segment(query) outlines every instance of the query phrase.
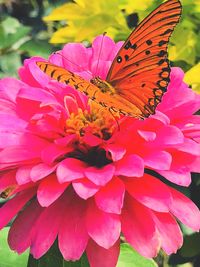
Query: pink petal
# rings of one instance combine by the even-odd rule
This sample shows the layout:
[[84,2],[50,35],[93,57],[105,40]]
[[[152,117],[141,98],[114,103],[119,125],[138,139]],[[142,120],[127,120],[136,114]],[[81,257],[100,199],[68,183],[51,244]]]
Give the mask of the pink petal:
[[123,202],[125,191],[124,183],[118,178],[114,178],[116,179],[113,179],[100,190],[95,196],[95,200],[97,205],[99,209],[106,212],[111,213],[121,214],[121,210],[123,205]]
[[32,150],[33,151],[31,151],[26,148],[14,146],[15,147],[8,147],[4,149],[0,152],[0,162],[3,163],[8,163],[12,164],[13,163],[17,163],[23,161],[27,162],[30,160],[32,160],[38,157],[38,153]]
[[90,240],[87,247],[86,251],[90,267],[116,267],[119,255],[120,249],[120,243],[118,240],[111,248],[107,249],[106,249],[96,244],[94,241]]
[[30,176],[32,181],[35,182],[47,176],[53,172],[54,172],[57,166],[58,165],[50,166],[44,163],[40,163],[36,165],[31,169]]
[[66,203],[65,204],[65,208],[61,225],[59,232],[58,238],[59,246],[61,252],[65,260],[78,260],[84,252],[87,245],[88,239],[89,237],[87,232],[85,223],[86,207],[85,202],[83,201],[79,198],[74,195],[72,198],[68,199]]
[[165,125],[166,125],[170,124],[170,120],[168,116],[161,112],[157,109],[156,108],[156,113],[149,118],[153,118],[160,121]]
[[64,99],[64,104],[66,108],[69,112],[69,114],[73,113],[77,113],[78,109],[78,106],[76,100],[74,99],[70,96],[65,96]]
[[172,158],[171,154],[165,151],[156,151],[158,152],[153,152],[153,153],[147,156],[144,156],[144,162],[146,166],[159,170],[168,170],[170,169],[171,161],[172,163]]
[[[4,78],[0,80],[0,96],[2,99],[6,99],[9,100],[14,103],[16,102],[16,98],[20,89],[24,86],[24,83],[21,81],[14,78]],[[9,87],[9,91],[8,89]]]
[[140,130],[138,130],[139,135],[146,141],[151,141],[155,140],[156,136],[156,133],[155,132]]
[[59,145],[53,144],[51,144],[45,148],[42,152],[42,159],[45,163],[50,165],[51,164],[59,157],[64,155],[69,151],[66,148],[58,146]]
[[100,187],[96,185],[89,180],[85,178],[81,179],[82,180],[72,182],[73,187],[75,191],[81,198],[86,200],[87,199],[96,194]]
[[122,175],[132,177],[137,176],[135,177],[139,177],[143,175],[144,171],[144,165],[143,161],[139,156],[135,155],[131,155],[124,157],[122,160],[118,161],[115,163],[116,169],[115,174],[118,175]]
[[48,178],[43,179],[39,185],[37,193],[37,197],[38,201],[42,207],[47,207],[50,205],[60,197],[69,184],[70,183],[64,183],[62,184],[58,183],[56,176],[53,174],[47,177]]
[[[38,57],[33,57],[29,59],[26,59],[25,61],[26,73],[19,73],[21,77],[22,80],[29,84],[33,86],[40,86],[44,87],[47,86],[50,80],[50,77],[40,70],[40,69],[36,64],[37,61],[44,61],[42,58]],[[22,69],[21,71],[23,71]]]
[[38,219],[35,225],[35,229],[36,229],[32,237],[32,239],[30,251],[33,256],[37,259],[44,255],[52,245],[54,242],[57,236],[59,229],[60,224],[63,217],[64,207],[65,207],[66,197],[62,196],[60,199],[55,202],[50,206],[44,209],[44,210]]
[[57,172],[58,181],[61,183],[72,181],[84,177],[84,171],[86,164],[83,162],[79,160],[72,158],[68,158],[64,160],[58,165]]
[[187,171],[183,170],[184,171],[180,170],[176,169],[178,170],[162,171],[158,171],[158,173],[162,175],[165,178],[172,182],[181,186],[189,186],[191,182],[191,173]]
[[87,229],[88,233],[90,236],[98,245],[108,249],[114,245],[114,244],[119,238],[121,228],[119,216],[114,214],[108,213],[106,213],[98,209],[95,204],[91,201],[88,208],[87,213],[86,221]]
[[35,188],[32,188],[28,190],[18,194],[3,205],[0,209],[0,229],[1,229],[9,223],[9,222],[22,208],[33,196],[35,193]]
[[112,178],[114,174],[115,167],[111,164],[110,164],[103,167],[98,169],[99,168],[93,167],[88,167],[84,172],[87,178],[95,184],[101,186],[102,186],[109,182]]
[[90,53],[88,49],[84,47],[84,45],[76,43],[69,43],[63,47],[62,52],[62,53],[65,58],[63,59],[64,67],[69,70],[71,71],[78,72],[85,71],[83,70],[88,69],[88,64],[90,57]]
[[129,197],[126,201],[126,205],[123,211],[122,216],[122,231],[126,239],[133,247],[136,250],[142,255],[146,257],[152,258],[156,256],[159,250],[160,246],[154,222],[150,210],[145,207]]
[[9,186],[16,185],[16,180],[15,178],[16,170],[12,170],[8,172],[6,172],[1,174],[0,183],[0,191],[2,191],[9,187]]
[[[165,113],[169,110],[174,110],[174,107],[181,104],[185,102],[189,102],[193,97],[193,96],[190,91],[191,91],[190,88],[187,88],[187,85],[183,83],[184,72],[179,68],[172,68],[171,75],[171,81],[168,87],[168,89],[167,94],[164,95],[162,100],[157,109]],[[176,97],[174,97],[174,88],[176,88]]]
[[113,161],[117,161],[121,159],[122,159],[122,158],[126,152],[126,149],[123,147],[119,146],[115,144],[111,144],[106,146],[107,152],[108,150],[111,154],[112,158]]
[[90,146],[93,147],[93,146],[97,146],[102,143],[102,139],[96,136],[91,133],[86,131],[85,135],[82,137],[82,140]]
[[30,205],[27,206],[17,217],[13,223],[9,232],[8,238],[8,242],[11,249],[19,253],[19,254],[24,252],[31,244],[31,239],[32,235],[36,229],[35,228],[35,224],[41,213],[42,213],[43,209],[36,201],[37,200],[33,200]]
[[5,113],[7,114],[2,113],[4,114],[0,114],[0,119],[1,123],[0,127],[1,131],[6,131],[6,133],[15,133],[23,132],[25,127],[27,126],[27,122],[26,122],[18,117],[17,115],[13,114]]
[[177,145],[177,149],[180,151],[182,151],[193,155],[200,156],[200,144],[188,138],[185,138],[184,141],[184,143],[179,145],[178,147]]
[[[91,65],[90,68],[95,77],[99,77],[98,76],[102,79],[105,80],[108,72],[110,68],[112,61],[106,61],[99,59],[100,60],[91,61]],[[97,67],[98,65],[98,69]]]
[[155,218],[154,216],[154,220],[156,224],[157,229],[158,229],[161,241],[161,246],[165,252],[169,255],[173,253],[176,253],[178,249],[182,246],[183,242],[183,238],[182,233],[178,224],[171,214],[167,213],[160,213],[154,212]]
[[158,141],[161,144],[170,145],[182,143],[184,142],[184,136],[180,129],[177,128],[177,127],[170,125],[166,126],[165,126],[160,129],[157,134],[158,138],[157,142]]
[[48,91],[43,89],[40,86],[39,88],[35,87],[28,87],[27,84],[25,88],[25,85],[20,91],[18,95],[18,97],[26,99],[29,101],[30,100],[41,102],[42,102],[42,105],[48,104],[54,104],[58,105],[58,102],[53,94]]
[[20,136],[21,133],[11,133],[7,134],[9,133],[5,131],[6,132],[2,132],[2,131],[1,129],[0,135],[1,145],[0,143],[0,148],[2,148],[2,149],[7,147],[9,146],[13,146],[18,145],[19,140]]
[[170,188],[173,199],[172,202],[170,209],[171,211],[181,222],[194,230],[199,231],[200,229],[200,212],[196,205],[188,198],[178,191],[173,189],[174,188]]
[[54,141],[55,143],[56,144],[62,146],[67,146],[67,145],[72,143],[72,142],[76,140],[76,135],[74,134],[70,134],[70,135],[60,138],[59,138]]
[[33,165],[25,165],[19,168],[18,169],[16,173],[16,180],[19,185],[25,184],[29,182],[31,182],[30,173],[31,170]]
[[[113,59],[112,54],[113,56],[113,51],[115,47],[115,44],[113,40],[107,36],[101,35],[95,38],[92,44],[92,52],[93,50],[91,62],[96,61],[100,60],[99,59],[103,60],[104,62],[108,60],[112,60]],[[100,58],[99,57],[100,54]]]
[[150,175],[146,174],[143,175],[145,176],[138,178],[134,178],[128,179],[125,181],[126,189],[137,201],[141,203],[147,207],[156,211],[163,212],[168,212],[172,199],[170,191],[166,185],[156,178]]

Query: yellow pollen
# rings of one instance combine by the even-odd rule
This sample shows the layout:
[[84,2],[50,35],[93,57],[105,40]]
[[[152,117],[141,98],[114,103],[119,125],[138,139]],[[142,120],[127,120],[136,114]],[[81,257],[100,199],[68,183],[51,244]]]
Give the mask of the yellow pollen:
[[84,136],[86,129],[89,129],[90,133],[99,137],[103,139],[107,139],[111,136],[113,132],[116,127],[116,121],[112,115],[105,109],[93,104],[90,110],[86,110],[78,109],[78,113],[71,113],[70,117],[67,119],[66,124],[66,133],[71,134],[76,134],[80,136]]

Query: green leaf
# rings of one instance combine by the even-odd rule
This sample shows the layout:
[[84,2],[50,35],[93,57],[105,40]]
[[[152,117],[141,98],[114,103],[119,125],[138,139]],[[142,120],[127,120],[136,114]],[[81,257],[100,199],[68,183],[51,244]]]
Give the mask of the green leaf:
[[12,17],[7,17],[1,24],[3,29],[6,35],[7,34],[12,34],[16,33],[18,29],[20,26],[20,24],[18,20]]
[[181,27],[181,25],[179,25],[176,29],[173,34],[172,41],[173,45],[169,47],[169,59],[173,61],[182,60],[186,61],[187,63],[192,65],[193,64],[195,63],[195,59],[196,53],[195,47],[197,43],[197,36],[193,30]]
[[119,260],[117,266],[118,267],[158,267],[156,263],[151,259],[149,259],[145,258],[132,249],[128,244],[125,243],[121,245]]
[[28,252],[22,253],[24,254],[19,255],[11,250],[8,245],[7,242],[7,237],[9,229],[9,227],[6,227],[0,231],[0,267],[11,267],[15,266],[26,267],[28,258]]
[[15,45],[16,47],[16,43],[20,41],[20,44],[27,40],[27,35],[30,31],[31,28],[27,26],[24,26],[17,21],[16,19],[7,17],[0,25],[0,49],[7,49]]
[[21,59],[20,55],[16,52],[10,52],[12,53],[8,53],[4,55],[1,55],[0,58],[0,67],[2,71],[3,75],[1,76],[13,76],[17,77],[17,71],[18,69],[21,65]]
[[19,49],[24,52],[24,51],[28,53],[30,57],[31,56],[40,56],[46,58],[53,52],[52,46],[45,41],[33,40],[31,40],[21,45]]
[[194,234],[187,236],[184,237],[184,243],[181,249],[180,250],[180,254],[185,257],[193,257],[197,255],[200,255],[200,245],[199,247],[200,241],[200,233],[194,233]]
[[30,253],[27,267],[89,267],[88,260],[87,262],[87,257],[84,255],[82,256],[80,260],[75,262],[67,261],[64,260],[60,251],[59,250],[57,242],[54,243],[54,244],[44,256],[39,259],[34,259],[32,255]]

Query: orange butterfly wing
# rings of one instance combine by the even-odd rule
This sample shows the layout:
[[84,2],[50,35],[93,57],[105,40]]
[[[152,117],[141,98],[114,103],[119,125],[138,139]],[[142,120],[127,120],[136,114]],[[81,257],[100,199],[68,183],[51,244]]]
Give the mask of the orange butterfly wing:
[[90,98],[94,98],[96,92],[97,93],[98,88],[97,87],[86,80],[84,79],[80,76],[63,68],[56,65],[52,64],[48,62],[40,61],[36,62],[36,63],[39,68],[50,77],[53,79],[58,81],[59,82],[64,83],[67,85],[69,85],[76,89],[85,94]]
[[93,79],[89,82],[85,80],[81,77],[63,68],[47,62],[38,62],[36,63],[42,71],[57,81],[68,84],[81,92],[85,93],[88,97],[109,110],[121,114],[138,118],[148,117],[150,114],[154,114],[156,106],[161,100],[162,96],[166,90],[170,79],[169,78],[170,71],[169,64],[167,57],[167,47],[171,34],[180,18],[182,10],[180,0],[169,0],[162,4],[141,22],[137,28],[133,31],[120,50],[114,60],[110,68],[109,72],[105,81],[98,78]]
[[130,35],[116,56],[111,66],[108,74],[106,80],[109,83],[116,89],[117,99],[122,98],[127,100],[137,107],[140,112],[134,116],[137,117],[147,117],[151,114],[154,114],[156,106],[160,102],[163,95],[167,88],[169,81],[170,69],[167,57],[167,46],[171,35],[180,18],[182,10],[181,4],[179,0],[169,0],[161,5],[146,17]]

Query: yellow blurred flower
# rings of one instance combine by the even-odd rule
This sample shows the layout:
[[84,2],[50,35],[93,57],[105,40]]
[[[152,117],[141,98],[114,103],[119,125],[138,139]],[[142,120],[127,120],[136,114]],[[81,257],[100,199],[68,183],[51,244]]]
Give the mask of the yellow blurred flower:
[[188,71],[186,72],[184,80],[187,84],[192,85],[192,90],[193,88],[196,92],[200,93],[200,61],[198,64],[193,67]]
[[[122,6],[128,2],[123,0],[121,1],[115,0],[111,1],[107,0],[94,1],[82,0],[75,0],[75,3],[67,3],[53,10],[51,14],[43,18],[45,22],[53,21],[65,21],[66,25],[55,32],[52,37],[50,41],[52,43],[65,43],[71,41],[77,42],[86,41],[91,41],[96,35],[101,34],[106,31],[109,36],[113,37],[121,31],[123,34],[127,35],[130,31],[127,25],[125,16],[121,10]],[[121,3],[121,5],[118,4]]]

